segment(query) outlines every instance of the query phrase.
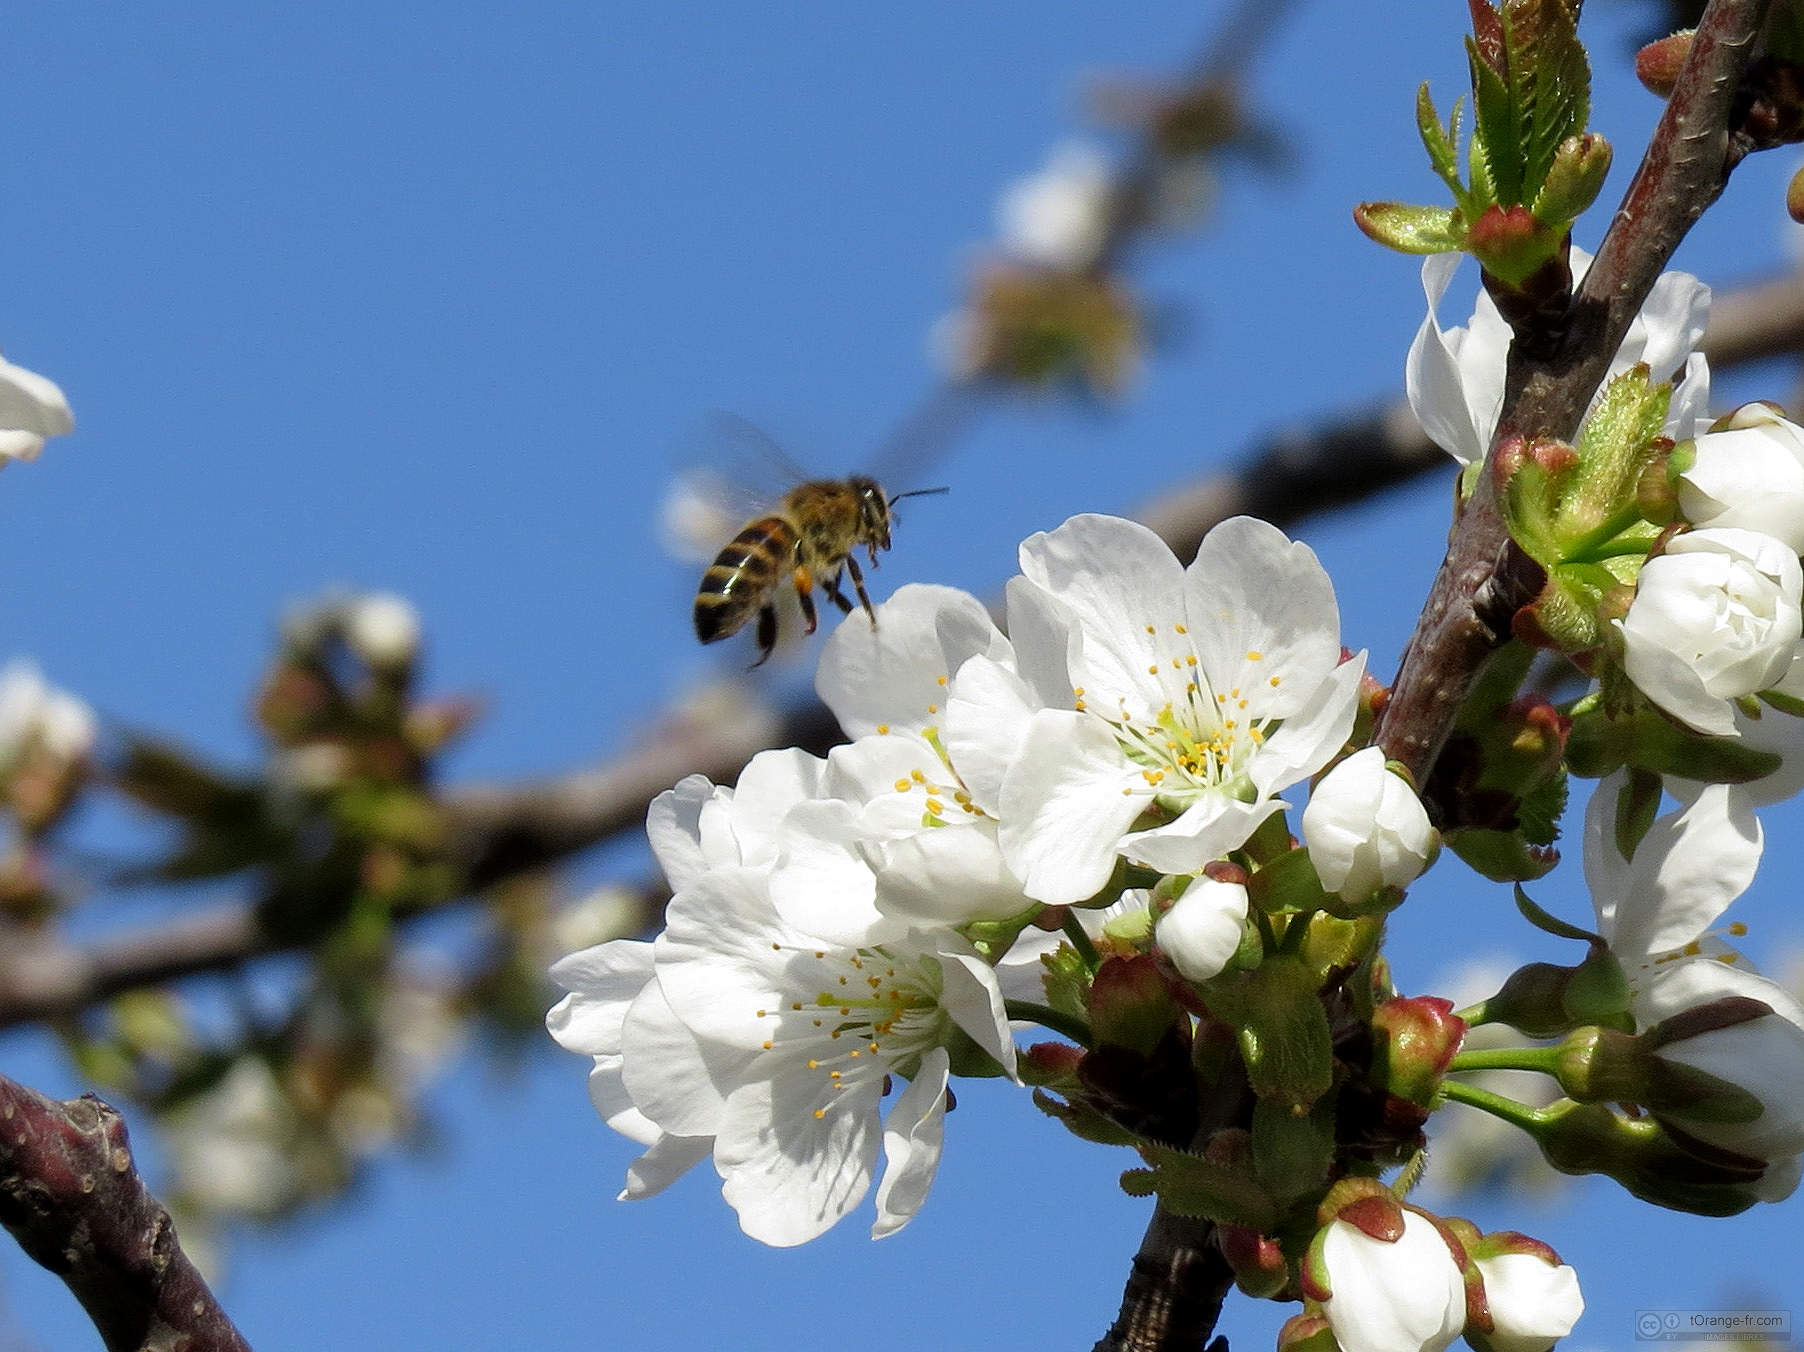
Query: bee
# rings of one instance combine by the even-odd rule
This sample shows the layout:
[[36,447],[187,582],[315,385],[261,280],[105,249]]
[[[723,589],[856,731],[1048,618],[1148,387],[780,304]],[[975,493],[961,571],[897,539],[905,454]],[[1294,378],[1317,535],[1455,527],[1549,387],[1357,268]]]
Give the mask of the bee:
[[890,549],[894,504],[904,498],[947,491],[942,487],[888,496],[873,478],[853,475],[845,479],[804,481],[786,493],[773,511],[747,523],[705,570],[693,605],[695,633],[703,644],[724,640],[739,631],[756,612],[759,655],[754,668],[770,657],[778,636],[777,594],[786,581],[794,587],[809,635],[818,627],[813,591],[816,586],[846,615],[854,606],[841,589],[841,575],[848,572],[859,603],[875,625],[875,616],[855,549],[864,548],[870,566],[876,568],[878,551]]

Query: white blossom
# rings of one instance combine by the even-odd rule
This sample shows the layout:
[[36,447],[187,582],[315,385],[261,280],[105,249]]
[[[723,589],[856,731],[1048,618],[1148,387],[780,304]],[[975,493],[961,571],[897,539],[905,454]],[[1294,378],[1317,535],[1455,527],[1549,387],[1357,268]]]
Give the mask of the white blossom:
[[1080,272],[1095,263],[1107,238],[1113,189],[1109,162],[1097,148],[1083,144],[1066,144],[1055,149],[1044,168],[1009,185],[997,204],[997,227],[1004,250],[1021,261],[1065,272]]
[[1318,1237],[1320,1265],[1332,1295],[1320,1304],[1342,1352],[1440,1352],[1459,1336],[1465,1324],[1466,1306],[1463,1275],[1441,1231],[1427,1218],[1405,1208],[1401,1235],[1394,1241],[1377,1240],[1346,1220],[1333,1220]]
[[1678,504],[1686,520],[1696,527],[1735,528],[1760,532],[1780,540],[1795,554],[1804,553],[1804,430],[1763,403],[1746,405],[1674,453],[1690,455],[1691,465],[1677,477]]
[[1700,732],[1726,736],[1738,735],[1731,701],[1775,686],[1789,671],[1801,632],[1800,591],[1804,584],[1797,553],[1772,537],[1746,530],[1708,529],[1682,534],[1642,567],[1628,614],[1616,622],[1624,644],[1624,669],[1637,687],[1660,708]]
[[0,671],[0,773],[15,766],[36,747],[61,762],[71,762],[88,755],[96,736],[95,716],[86,704],[74,696],[47,685],[34,662],[17,658]]
[[1436,834],[1419,799],[1403,779],[1388,770],[1383,750],[1370,746],[1341,761],[1314,787],[1302,816],[1302,832],[1311,860],[1324,887],[1352,901],[1363,901],[1380,888],[1402,888],[1415,880],[1429,865],[1436,850]]
[[1240,945],[1248,913],[1248,895],[1244,885],[1205,877],[1195,880],[1155,924],[1155,943],[1182,975],[1193,981],[1205,981],[1219,973],[1235,953]]
[[[1490,445],[1501,407],[1511,330],[1483,288],[1467,326],[1442,330],[1435,313],[1463,254],[1448,253],[1429,256],[1421,273],[1429,311],[1412,345],[1405,370],[1409,403],[1428,437],[1464,466],[1482,461]],[[1612,361],[1603,384],[1639,363],[1647,363],[1656,382],[1678,377],[1665,426],[1666,434],[1682,440],[1695,434],[1709,404],[1709,371],[1703,355],[1695,350],[1708,320],[1710,289],[1688,273],[1667,272],[1657,280]],[[1573,246],[1569,261],[1576,281],[1588,270],[1592,256]]]
[[1708,785],[1691,801],[1655,820],[1625,862],[1615,839],[1615,821],[1626,777],[1619,774],[1599,783],[1587,811],[1583,862],[1600,934],[1622,965],[1630,985],[1632,1014],[1643,1031],[1682,1012],[1725,998],[1743,997],[1764,1002],[1771,1014],[1660,1046],[1658,1055],[1708,1072],[1757,1096],[1764,1111],[1750,1123],[1705,1122],[1681,1112],[1662,1111],[1659,1116],[1698,1138],[1748,1156],[1778,1162],[1804,1151],[1804,1007],[1779,984],[1762,976],[1713,928],[1731,902],[1751,884],[1763,850],[1762,830],[1745,793],[1729,785]]
[[12,460],[35,460],[49,437],[73,431],[73,422],[67,401],[57,384],[40,375],[0,358],[0,467]]
[[1009,646],[978,599],[956,589],[909,584],[878,608],[876,625],[856,613],[839,626],[824,648],[816,679],[819,694],[854,741],[831,751],[812,798],[787,814],[771,886],[777,909],[786,921],[820,938],[855,945],[893,940],[914,927],[955,926],[974,920],[1000,920],[1033,906],[1001,854],[995,816],[977,805],[940,739],[952,674],[974,655],[1012,662]]
[[398,668],[410,664],[417,654],[420,641],[420,625],[417,613],[405,599],[389,593],[372,593],[354,597],[346,603],[344,620],[346,639],[350,647],[362,660],[377,668]]
[[1474,1256],[1485,1290],[1488,1309],[1495,1327],[1484,1337],[1488,1352],[1549,1352],[1556,1342],[1570,1332],[1585,1308],[1575,1269],[1532,1252],[1503,1252]]
[[953,678],[945,743],[978,807],[999,816],[999,839],[1028,896],[1044,902],[1076,902],[1097,893],[1121,857],[1167,873],[1191,873],[1242,844],[1264,819],[1284,808],[1278,792],[1320,769],[1344,744],[1355,714],[1364,654],[1343,663],[1333,588],[1312,552],[1266,523],[1242,517],[1220,524],[1206,537],[1187,570],[1147,528],[1118,518],[1082,515],[1021,545],[1022,574],[1007,589],[1013,664],[984,655],[970,659]]

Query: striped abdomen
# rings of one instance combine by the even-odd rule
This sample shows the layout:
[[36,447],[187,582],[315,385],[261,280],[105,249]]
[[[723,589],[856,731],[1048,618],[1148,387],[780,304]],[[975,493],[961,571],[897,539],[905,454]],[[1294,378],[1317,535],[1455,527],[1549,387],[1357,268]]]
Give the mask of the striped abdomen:
[[792,563],[796,542],[795,530],[783,517],[772,515],[751,522],[724,548],[703,575],[694,604],[693,618],[696,634],[704,644],[732,636],[767,601]]

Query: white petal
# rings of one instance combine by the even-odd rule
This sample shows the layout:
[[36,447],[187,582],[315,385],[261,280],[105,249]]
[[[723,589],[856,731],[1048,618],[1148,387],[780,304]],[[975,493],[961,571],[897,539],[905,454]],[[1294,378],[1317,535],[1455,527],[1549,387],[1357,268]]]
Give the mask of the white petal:
[[876,1194],[877,1217],[871,1236],[877,1240],[899,1231],[919,1210],[934,1179],[943,1144],[946,1092],[949,1059],[946,1049],[935,1047],[924,1056],[919,1071],[891,1109],[884,1127],[883,1139],[886,1167]]
[[758,1053],[713,1045],[704,1047],[672,1011],[657,982],[646,987],[629,1011],[623,1032],[621,1074],[624,1087],[639,1111],[665,1131],[688,1136],[710,1136],[718,1129],[725,1102],[724,1085],[729,1087],[740,1080]]
[[1286,803],[1276,798],[1247,803],[1218,792],[1202,795],[1175,820],[1159,827],[1123,836],[1119,851],[1129,858],[1161,872],[1177,874],[1193,873],[1240,847],[1267,818],[1283,810]]
[[836,629],[824,647],[816,677],[816,690],[851,738],[874,734],[880,726],[916,731],[940,720],[930,706],[945,707],[945,682],[969,656],[1008,650],[983,604],[970,594],[951,587],[911,584],[903,586],[879,608],[876,628],[854,615]]
[[652,1146],[666,1133],[641,1111],[630,1095],[622,1073],[623,1057],[619,1055],[596,1056],[588,1080],[588,1089],[591,1102],[606,1125],[642,1145]]
[[704,775],[695,774],[684,777],[674,788],[659,793],[648,808],[646,834],[673,893],[682,890],[702,875],[709,865],[702,848],[700,823],[703,807],[714,797],[715,787]]
[[998,920],[1019,914],[1030,906],[1019,881],[1005,865],[993,826],[973,822],[917,831],[913,836],[892,842],[884,850],[884,866],[877,880],[877,907],[883,914],[921,924],[955,927],[976,920]]
[[1242,516],[1221,523],[1207,534],[1185,576],[1186,612],[1191,639],[1211,686],[1218,693],[1236,689],[1258,693],[1255,707],[1266,718],[1286,718],[1298,712],[1341,659],[1338,612],[1332,585],[1313,551],[1262,520]]
[[616,1200],[625,1201],[640,1200],[656,1195],[695,1164],[708,1156],[714,1144],[712,1138],[664,1135],[628,1167],[626,1185]]
[[960,667],[953,680],[942,737],[947,753],[976,806],[995,816],[999,811],[1001,788],[1006,772],[1025,745],[1032,716],[1041,706],[1022,678],[1002,664],[983,657],[974,657]]
[[1013,1078],[1016,1072],[1015,1052],[1004,1007],[1002,994],[994,971],[972,952],[960,950],[953,945],[960,942],[955,936],[941,936],[938,942],[937,954],[941,966],[943,985],[940,1001],[949,1016]]
[[859,848],[860,836],[854,807],[842,801],[826,800],[802,804],[791,811],[783,849],[769,875],[770,898],[780,918],[795,928],[834,945],[857,946],[901,934],[906,926],[892,926],[889,933],[876,938],[885,921],[877,906],[876,879]]
[[1074,615],[1060,600],[1026,578],[1018,576],[1010,580],[1005,590],[1010,639],[1015,656],[1016,669],[1041,707],[1070,707],[1074,685],[1070,674],[1073,654],[1082,651],[1082,630]]
[[1152,791],[1137,769],[1127,762],[1112,731],[1098,720],[1072,711],[1045,710],[1033,716],[1026,748],[1010,769],[1003,784],[999,836],[1005,856],[1030,898],[1051,903],[1067,903],[1089,899],[1106,883],[1113,870],[1121,837],[1149,800]]
[[1315,773],[1331,760],[1349,738],[1358,710],[1360,682],[1365,670],[1366,653],[1362,651],[1349,660],[1338,665],[1315,688],[1307,704],[1283,724],[1259,750],[1248,768],[1249,778],[1260,795],[1273,794]]
[[826,1074],[798,1070],[745,1084],[730,1097],[713,1157],[723,1180],[723,1196],[737,1213],[744,1232],[772,1246],[794,1246],[818,1237],[856,1206],[868,1192],[881,1143],[878,1107],[882,1077],[860,1080],[836,1095]]
[[1751,883],[1762,855],[1763,832],[1745,793],[1730,785],[1710,785],[1682,810],[1656,820],[1637,849],[1633,876],[1628,893],[1617,908],[1611,945],[1628,961],[1681,948],[1700,936]]
[[619,1052],[627,1010],[653,976],[652,944],[648,941],[615,940],[566,956],[550,968],[551,980],[570,993],[547,1014],[547,1025],[552,1037],[568,1050],[593,1055]]
[[1166,701],[1166,692],[1153,674],[1170,655],[1175,630],[1184,623],[1182,568],[1163,541],[1148,528],[1120,518],[1095,515],[1075,516],[1054,531],[1029,537],[1020,547],[1021,573],[1066,606],[1085,634],[1080,653],[1073,657],[1072,682],[1085,688],[1096,706],[1112,709],[1124,698],[1135,715],[1155,713]]
[[1464,465],[1483,459],[1490,429],[1474,427],[1456,357],[1437,321],[1436,309],[1463,255],[1453,253],[1428,256],[1422,267],[1422,280],[1429,311],[1411,346],[1406,365],[1406,391],[1409,404],[1428,438]]
[[733,794],[731,819],[741,861],[749,865],[771,863],[780,847],[782,823],[792,807],[816,797],[826,764],[819,758],[794,747],[757,753],[742,771]]

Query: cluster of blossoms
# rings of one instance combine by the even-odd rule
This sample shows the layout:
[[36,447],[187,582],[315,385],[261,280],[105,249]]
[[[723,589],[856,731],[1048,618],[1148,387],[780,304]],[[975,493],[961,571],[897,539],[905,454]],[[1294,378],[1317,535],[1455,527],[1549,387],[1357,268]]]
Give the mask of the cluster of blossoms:
[[[558,1042],[592,1058],[591,1095],[604,1121],[643,1146],[621,1197],[648,1197],[706,1158],[748,1235],[781,1246],[816,1238],[875,1190],[875,1237],[907,1224],[933,1182],[955,1075],[1010,1078],[1078,1136],[1139,1151],[1123,1188],[1215,1222],[1219,1254],[1247,1294],[1302,1303],[1279,1346],[1354,1352],[1444,1348],[1456,1337],[1493,1352],[1538,1352],[1568,1333],[1584,1307],[1575,1275],[1546,1244],[1408,1203],[1434,1109],[1458,1101],[1522,1128],[1558,1170],[1607,1173],[1659,1205],[1719,1215],[1789,1195],[1804,1170],[1804,1008],[1730,946],[1723,913],[1752,881],[1763,843],[1755,808],[1792,792],[1804,691],[1793,694],[1804,525],[1804,432],[1764,405],[1707,424],[1708,370],[1698,352],[1709,293],[1683,273],[1661,279],[1574,445],[1493,443],[1510,330],[1487,298],[1468,326],[1444,331],[1433,316],[1452,271],[1438,258],[1424,272],[1431,311],[1411,354],[1408,389],[1422,423],[1466,468],[1464,491],[1492,472],[1515,540],[1548,580],[1516,618],[1515,668],[1525,678],[1536,647],[1565,654],[1593,688],[1562,705],[1510,691],[1453,737],[1466,780],[1429,810],[1372,737],[1388,694],[1342,644],[1333,586],[1310,550],[1250,517],[1218,525],[1186,568],[1143,526],[1087,515],[1023,542],[1002,630],[976,598],[942,586],[903,586],[870,623],[854,615],[825,644],[816,687],[850,739],[823,758],[792,749],[757,755],[730,790],[692,776],[653,803],[648,834],[673,891],[663,934],[584,949],[552,969],[568,994],[548,1016]],[[1589,945],[1575,965],[1530,964],[1469,1009],[1393,990],[1379,946],[1384,920],[1446,844],[1487,877],[1522,883],[1549,871],[1568,773],[1596,778],[1583,833],[1593,929],[1564,924],[1520,898],[1537,927]],[[1555,1091],[1518,1103],[1482,1085],[1498,1069],[1538,1071]],[[1067,1039],[1015,1044],[1035,1024]],[[1533,1042],[1500,1047],[1488,1035],[1507,1028]],[[1308,787],[1294,821],[1284,793]]]
[[[1363,1155],[1323,1166],[1341,1190],[1234,1227],[1231,1252],[1246,1289],[1301,1300],[1354,1350],[1367,1317],[1367,1264],[1415,1277],[1424,1223],[1459,1301],[1448,1334],[1522,1326],[1562,1334],[1580,1309],[1575,1278],[1544,1246],[1386,1203],[1375,1168],[1420,1148],[1420,1105],[1457,1047],[1462,1026],[1442,1002],[1399,1001],[1369,957],[1383,916],[1435,857],[1439,843],[1419,799],[1373,747],[1352,748],[1379,692],[1341,643],[1334,591],[1313,553],[1265,523],[1238,517],[1212,531],[1187,569],[1143,526],[1087,515],[1025,542],[1009,590],[1006,638],[976,598],[942,586],[903,586],[870,623],[855,615],[825,645],[816,686],[852,740],[820,758],[793,749],[756,756],[731,790],[692,776],[653,803],[648,834],[673,890],[665,931],[652,941],[615,940],[562,959],[552,975],[569,993],[548,1018],[557,1041],[592,1058],[591,1097],[607,1124],[643,1145],[621,1197],[649,1197],[700,1160],[711,1159],[744,1230],[767,1244],[800,1244],[826,1231],[876,1187],[876,1237],[900,1229],[922,1204],[940,1157],[951,1075],[1004,1076],[1064,1095],[1044,1102],[1078,1134],[1142,1146],[1159,1192],[1192,1187],[1193,1146],[1250,1170],[1247,1127],[1159,1119],[1172,1080],[1193,1083],[1188,1050],[1243,1023],[1308,1046],[1253,1060],[1226,1092],[1249,1106],[1263,1095],[1289,1106],[1259,1133],[1330,1119],[1334,1094],[1361,1129]],[[1396,1024],[1395,1053],[1382,1065],[1343,1042],[1354,1014],[1324,1009],[1316,990],[1356,969],[1366,1015]],[[1318,775],[1293,839],[1280,794]],[[1074,1039],[1016,1050],[1014,1033],[1036,1022]],[[1547,1270],[1548,1283],[1495,1276],[1521,1261]],[[1274,1031],[1301,1007],[1307,1032]],[[1382,1122],[1408,1124],[1381,1146]]]

